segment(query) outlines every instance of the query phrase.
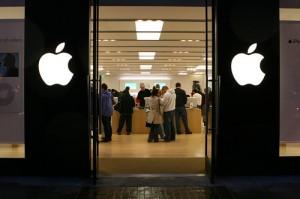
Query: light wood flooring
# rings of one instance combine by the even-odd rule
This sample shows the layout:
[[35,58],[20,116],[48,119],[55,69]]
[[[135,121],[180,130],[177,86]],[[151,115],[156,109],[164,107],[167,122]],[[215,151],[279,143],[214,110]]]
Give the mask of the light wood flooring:
[[23,144],[0,144],[0,158],[24,158],[25,156],[25,145]]
[[205,149],[204,134],[181,134],[176,136],[176,141],[166,143],[161,140],[157,143],[147,143],[148,134],[143,134],[121,135],[114,134],[112,138],[112,142],[108,143],[100,143],[99,151],[101,158],[132,157],[138,158],[145,157],[204,157],[205,153]]
[[280,146],[280,156],[300,156],[300,143],[281,143]]
[[108,143],[100,143],[99,150],[100,157],[99,160],[99,173],[102,175],[129,174],[200,174],[205,172],[205,149],[204,134],[196,134],[191,134],[187,135],[185,134],[177,135],[176,141],[164,143],[162,139],[159,143],[147,143],[148,134],[119,135],[115,134],[113,135],[112,142]]

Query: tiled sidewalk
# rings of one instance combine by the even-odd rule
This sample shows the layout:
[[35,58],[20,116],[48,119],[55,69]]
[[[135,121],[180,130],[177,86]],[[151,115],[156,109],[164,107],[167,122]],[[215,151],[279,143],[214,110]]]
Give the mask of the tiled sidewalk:
[[96,185],[92,185],[91,180],[85,180],[65,178],[48,178],[26,177],[4,177],[0,178],[0,199],[300,199],[300,177],[293,176],[287,177],[238,177],[218,179],[216,184],[210,185],[205,178],[193,177],[184,177],[180,178],[176,177],[155,178],[151,177],[137,178],[132,177],[110,178],[101,178]]

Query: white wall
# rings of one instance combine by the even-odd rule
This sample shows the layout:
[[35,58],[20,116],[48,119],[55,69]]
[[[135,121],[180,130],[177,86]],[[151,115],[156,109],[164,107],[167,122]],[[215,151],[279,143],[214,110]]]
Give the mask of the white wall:
[[119,91],[124,89],[125,87],[125,83],[128,82],[132,83],[136,83],[137,87],[137,89],[135,90],[131,88],[131,93],[134,94],[138,92],[139,90],[139,83],[144,82],[147,88],[151,88],[154,84],[159,82],[166,83],[169,87],[174,88],[175,88],[175,86],[176,82],[180,82],[182,86],[182,89],[184,89],[188,95],[192,92],[192,85],[194,80],[198,80],[200,83],[202,89],[204,89],[205,85],[205,75],[193,75],[181,76],[177,75],[179,76],[169,76],[171,80],[148,80],[150,79],[144,80],[120,80],[120,76],[104,76],[102,82],[107,84],[109,89],[115,89]]

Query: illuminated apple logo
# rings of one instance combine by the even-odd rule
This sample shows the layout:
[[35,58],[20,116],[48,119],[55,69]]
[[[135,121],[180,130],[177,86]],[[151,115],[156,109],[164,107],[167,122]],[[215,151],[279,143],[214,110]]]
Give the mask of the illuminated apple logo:
[[260,67],[260,64],[264,57],[263,55],[256,53],[252,54],[255,50],[257,46],[257,43],[255,43],[250,46],[248,50],[248,54],[238,53],[240,54],[235,55],[233,59],[232,58],[231,67],[232,73],[234,78],[239,85],[243,86],[247,84],[251,84],[256,86],[260,84],[263,80],[265,76],[265,73],[263,73]]
[[69,62],[72,57],[70,54],[66,53],[61,53],[65,47],[65,43],[60,43],[57,47],[55,51],[56,54],[48,53],[45,54],[40,58],[39,63],[39,71],[42,78],[45,83],[49,86],[51,86],[55,84],[59,84],[64,86],[68,84],[71,80],[73,76],[73,73],[69,70],[68,65]]

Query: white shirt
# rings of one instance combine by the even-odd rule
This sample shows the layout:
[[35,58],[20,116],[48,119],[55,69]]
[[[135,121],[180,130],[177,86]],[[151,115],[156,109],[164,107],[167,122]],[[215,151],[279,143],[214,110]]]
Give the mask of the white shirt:
[[198,93],[194,93],[193,96],[193,97],[197,98],[196,102],[197,100],[197,105],[200,106],[202,101],[202,98],[201,94]]
[[163,96],[162,101],[161,99],[161,104],[164,108],[164,112],[172,111],[175,110],[176,99],[176,95],[174,90],[172,89],[173,90],[168,90]]

